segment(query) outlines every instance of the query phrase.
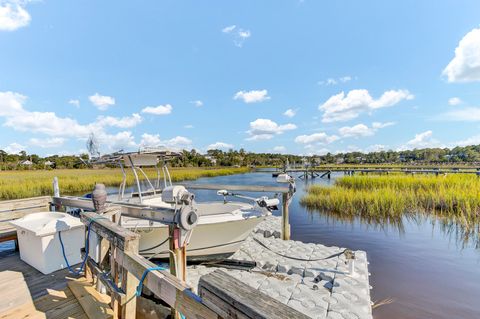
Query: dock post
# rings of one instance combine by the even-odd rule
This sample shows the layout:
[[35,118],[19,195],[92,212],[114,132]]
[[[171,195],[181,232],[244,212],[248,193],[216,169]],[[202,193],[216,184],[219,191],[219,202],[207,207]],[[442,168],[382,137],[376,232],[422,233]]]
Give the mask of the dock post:
[[60,195],[59,185],[58,181],[58,177],[55,176],[53,180],[53,184],[54,194],[55,197],[59,197]]
[[[170,233],[169,242],[169,248],[171,252],[170,254],[169,261],[170,273],[180,279],[186,282],[186,246],[179,247],[181,238],[180,229],[173,225],[169,225],[169,235]],[[181,317],[180,313],[176,309],[172,308],[171,311],[171,318],[176,319],[180,319]]]
[[283,193],[282,200],[282,239],[285,240],[290,240],[290,231],[289,216],[288,203],[289,197],[289,193]]

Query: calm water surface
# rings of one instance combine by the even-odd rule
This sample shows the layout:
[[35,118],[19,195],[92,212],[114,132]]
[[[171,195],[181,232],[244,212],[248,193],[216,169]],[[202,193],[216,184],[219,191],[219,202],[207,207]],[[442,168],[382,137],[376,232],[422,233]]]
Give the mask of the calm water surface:
[[[380,307],[374,310],[374,319],[385,318],[391,319],[404,318],[438,318],[442,319],[465,318],[480,318],[480,249],[475,248],[475,243],[461,244],[455,235],[447,232],[431,219],[403,220],[401,229],[388,225],[370,225],[360,220],[344,221],[337,217],[317,212],[309,212],[299,204],[299,199],[304,195],[305,183],[297,178],[297,192],[290,207],[290,219],[292,234],[292,239],[363,250],[367,252],[371,276],[370,283],[373,288],[371,292],[373,301],[391,298],[395,302]],[[199,179],[194,183],[238,184],[255,185],[278,185],[269,173],[251,173],[238,175]],[[202,200],[220,199],[214,191],[195,191],[197,199]],[[332,184],[335,178],[342,175],[332,175],[332,180],[316,179],[313,183]],[[0,244],[0,250],[7,248],[10,243]]]
[[[404,219],[402,229],[386,225],[369,225],[359,220],[345,222],[338,218],[317,212],[309,212],[299,204],[299,199],[304,195],[305,183],[297,178],[297,192],[290,207],[290,219],[292,234],[292,239],[363,250],[368,253],[372,301],[376,301],[391,298],[395,301],[374,310],[374,318],[440,318],[444,319],[463,318],[480,318],[480,249],[475,249],[475,243],[463,244],[456,239],[455,234],[450,234],[440,228],[439,222],[424,218],[415,221]],[[196,183],[240,184],[263,185],[278,185],[268,172],[199,179]],[[196,194],[199,200],[218,198],[214,192],[200,191]],[[312,183],[333,184],[335,178],[342,175],[332,175],[332,180],[317,179]]]

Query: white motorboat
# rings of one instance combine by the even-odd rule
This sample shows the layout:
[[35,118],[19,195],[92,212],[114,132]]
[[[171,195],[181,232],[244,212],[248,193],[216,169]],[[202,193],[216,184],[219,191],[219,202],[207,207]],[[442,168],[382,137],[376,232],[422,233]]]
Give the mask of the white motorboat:
[[[190,260],[203,260],[224,257],[235,253],[255,227],[268,216],[279,203],[277,198],[270,199],[266,197],[254,198],[231,193],[225,190],[221,190],[216,193],[223,196],[223,200],[211,202],[200,202],[192,201],[192,207],[196,212],[198,219],[196,226],[191,232],[187,249],[187,255]],[[170,210],[174,215],[178,207],[177,203],[170,200],[164,200],[163,195],[166,190],[180,194],[188,191],[182,186],[172,184],[169,171],[166,162],[176,153],[154,150],[145,150],[141,152],[122,154],[116,154],[112,159],[118,163],[122,169],[124,175],[124,179],[119,189],[118,200],[133,203]],[[150,258],[169,258],[169,226],[159,222],[131,217],[121,216],[120,225],[141,235],[139,251],[143,255]],[[126,177],[125,168],[130,168],[135,176],[137,192],[125,196]],[[157,180],[152,182],[143,171],[142,167],[157,167]],[[250,202],[234,201],[227,201],[227,195],[248,200]],[[160,165],[163,172],[164,188],[160,188]],[[146,181],[142,185],[147,185],[146,189],[142,190],[139,174],[143,175]]]

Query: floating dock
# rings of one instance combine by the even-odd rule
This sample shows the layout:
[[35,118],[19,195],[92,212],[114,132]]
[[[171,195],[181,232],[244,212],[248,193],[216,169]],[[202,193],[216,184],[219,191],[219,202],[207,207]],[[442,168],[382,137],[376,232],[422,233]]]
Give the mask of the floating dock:
[[[89,257],[84,276],[73,276],[64,269],[46,276],[20,260],[18,251],[0,252],[0,318],[126,318],[166,318],[170,313],[180,319],[180,312],[187,318],[282,318],[372,318],[368,266],[366,255],[363,251],[352,252],[342,248],[282,239],[289,233],[288,210],[285,206],[282,217],[270,216],[260,223],[237,252],[229,260],[243,260],[246,264],[255,262],[256,267],[247,271],[202,264],[187,266],[185,282],[166,270],[151,270],[157,266],[138,254],[139,235],[121,227],[116,223],[107,219],[98,219],[98,214],[91,212],[81,212],[81,220],[102,238],[100,247],[102,260],[98,263]],[[6,226],[7,220],[18,218],[23,215],[45,210],[55,199],[43,197],[16,201],[0,202],[0,212],[4,218],[0,226]],[[135,292],[139,284],[143,279],[143,294],[138,297]],[[12,238],[11,230],[5,228],[3,240]]]
[[[298,241],[280,239],[281,217],[269,216],[265,221],[260,223],[238,252],[229,258],[237,260],[255,261],[258,267],[251,271],[245,271],[233,269],[223,269],[228,274],[267,295],[312,318],[372,318],[368,265],[365,251],[355,251],[354,271],[353,275],[349,275],[348,261],[342,253],[345,249],[333,246],[329,247],[319,244],[305,243]],[[202,265],[188,266],[187,273],[187,282],[196,292],[200,278],[214,271],[217,267],[209,267]],[[280,256],[279,254],[300,259],[308,259],[311,261],[296,260]],[[264,247],[261,243],[270,248]]]

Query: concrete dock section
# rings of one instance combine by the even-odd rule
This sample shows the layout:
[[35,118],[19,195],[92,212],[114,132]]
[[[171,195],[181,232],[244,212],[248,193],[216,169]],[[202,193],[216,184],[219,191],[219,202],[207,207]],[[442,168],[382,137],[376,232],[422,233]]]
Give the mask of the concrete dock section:
[[[285,241],[280,239],[281,217],[270,216],[256,228],[239,250],[230,259],[253,261],[257,262],[257,267],[250,271],[246,271],[234,269],[222,269],[232,276],[287,305],[313,318],[320,318],[345,319],[356,318],[367,319],[372,317],[368,265],[365,251],[354,251],[353,267],[349,265],[351,261],[347,260],[349,253],[345,253],[345,248],[329,247],[320,244],[306,243],[291,240]],[[201,276],[213,271],[217,268],[201,265],[188,266],[187,283],[196,290]]]

